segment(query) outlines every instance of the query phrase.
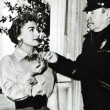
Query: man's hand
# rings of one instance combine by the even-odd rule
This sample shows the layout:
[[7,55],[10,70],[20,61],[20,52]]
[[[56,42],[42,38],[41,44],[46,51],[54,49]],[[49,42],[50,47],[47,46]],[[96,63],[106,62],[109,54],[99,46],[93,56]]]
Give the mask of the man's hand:
[[41,54],[42,58],[46,60],[47,62],[52,63],[56,63],[58,59],[58,57],[56,53],[49,51],[47,52],[42,52]]

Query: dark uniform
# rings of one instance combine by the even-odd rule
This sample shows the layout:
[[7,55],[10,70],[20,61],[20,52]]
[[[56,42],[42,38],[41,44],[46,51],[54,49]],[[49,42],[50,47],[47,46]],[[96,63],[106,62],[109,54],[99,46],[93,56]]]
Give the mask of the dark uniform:
[[94,33],[96,32],[91,32],[84,36],[85,38],[85,42],[84,40],[82,52],[74,62],[70,60],[65,58],[62,56],[58,55],[58,59],[57,63],[53,64],[49,64],[50,67],[60,73],[64,75],[77,80],[81,80],[82,89],[82,93],[84,102],[84,106],[85,110],[110,110],[110,26],[107,27],[107,28],[100,32]]
[[[81,82],[82,92],[84,104],[84,110],[110,110],[110,25],[104,29],[100,32],[90,32],[84,36],[85,40],[83,44],[82,52],[75,61],[70,61],[72,60],[67,59],[60,55],[58,55],[58,60],[57,62],[53,64],[49,64],[49,66],[57,72],[74,79],[76,80],[80,80]],[[87,6],[85,10],[89,10]],[[90,11],[90,8],[89,9]]]

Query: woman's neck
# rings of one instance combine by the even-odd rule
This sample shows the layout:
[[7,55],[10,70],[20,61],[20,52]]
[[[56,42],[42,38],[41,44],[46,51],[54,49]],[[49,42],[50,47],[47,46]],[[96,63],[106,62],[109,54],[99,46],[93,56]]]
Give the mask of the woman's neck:
[[31,55],[33,51],[33,46],[28,45],[26,44],[22,44],[22,46],[19,46],[19,48],[26,52],[28,55]]

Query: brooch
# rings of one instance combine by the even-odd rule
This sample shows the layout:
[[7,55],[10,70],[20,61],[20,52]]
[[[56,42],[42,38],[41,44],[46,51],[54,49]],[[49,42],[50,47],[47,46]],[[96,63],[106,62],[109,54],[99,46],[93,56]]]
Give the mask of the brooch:
[[106,45],[107,42],[106,38],[101,44],[100,50],[101,49]]

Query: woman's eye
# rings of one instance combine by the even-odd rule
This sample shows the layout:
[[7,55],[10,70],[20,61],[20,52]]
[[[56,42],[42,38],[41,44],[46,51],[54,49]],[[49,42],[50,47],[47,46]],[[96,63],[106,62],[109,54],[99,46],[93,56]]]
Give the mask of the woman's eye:
[[33,27],[31,30],[30,28],[30,31],[34,31]]

